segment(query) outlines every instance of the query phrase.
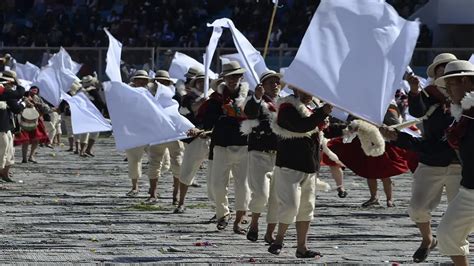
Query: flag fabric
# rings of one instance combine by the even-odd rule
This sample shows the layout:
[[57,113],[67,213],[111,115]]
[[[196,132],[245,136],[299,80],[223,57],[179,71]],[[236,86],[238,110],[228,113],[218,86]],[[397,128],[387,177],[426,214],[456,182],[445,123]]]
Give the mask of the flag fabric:
[[407,21],[400,17],[393,8],[382,0],[322,0],[307,30],[294,60],[289,67],[285,74],[285,81],[292,85],[316,96],[324,101],[365,120],[381,125],[390,101],[394,98],[395,91],[400,88],[402,78],[413,52],[419,32],[419,23]]
[[56,65],[61,67],[59,68],[64,68],[71,71],[73,75],[76,75],[79,71],[82,66],[83,65],[78,63],[74,61],[73,61],[71,57],[63,47],[60,47],[60,51],[52,56],[48,61],[49,66],[50,65]]
[[61,101],[61,96],[60,83],[57,74],[57,70],[51,66],[44,66],[41,70],[32,85],[37,86],[40,90],[40,96],[42,97],[51,104],[56,107],[58,107]]
[[22,79],[31,82],[35,80],[38,75],[40,71],[39,67],[27,61],[25,64],[17,63],[16,62],[15,70],[19,79]]
[[110,80],[113,81],[122,82],[121,74],[120,73],[120,69],[121,55],[122,45],[119,41],[115,39],[111,33],[105,28],[104,29],[104,30],[107,35],[109,40],[109,44],[107,52],[107,56],[106,73]]
[[146,89],[141,87],[135,88],[123,83],[119,75],[121,46],[110,33],[106,32],[109,37],[109,49],[107,53],[107,60],[106,73],[112,81],[104,83],[104,90],[109,113],[112,121],[113,135],[114,135],[117,149],[122,151],[128,149],[145,145],[164,143],[180,139],[186,137],[186,132],[192,127],[187,127],[170,115],[169,109],[163,108],[159,100],[161,97],[165,103],[172,93],[160,96],[156,98]]
[[73,134],[77,134],[97,132],[111,131],[112,127],[109,121],[103,117],[103,116],[97,108],[86,95],[82,92],[75,94],[77,95],[71,96],[63,92],[62,93],[62,98],[67,101],[70,107],[71,113],[71,118]]
[[[169,69],[168,71],[170,75],[170,77],[181,80],[185,81],[186,80],[185,75],[190,67],[194,67],[204,72],[205,70],[204,65],[195,59],[183,53],[177,52],[175,52],[174,56]],[[213,71],[209,70],[209,77],[213,79],[217,78],[217,73],[216,75]]]
[[[254,68],[253,61],[249,59],[259,53],[245,37],[235,26],[231,19],[226,18],[222,18],[216,20],[211,24],[206,25],[209,27],[213,27],[213,33],[210,40],[208,47],[206,49],[204,64],[206,71],[209,69],[210,63],[215,52],[215,48],[220,37],[222,33],[222,28],[227,28],[231,31],[233,39],[234,44],[238,51],[238,53],[243,63],[241,66],[245,68],[249,71],[252,82],[250,83],[259,84],[259,77]],[[207,96],[207,79],[208,75],[206,73],[205,86],[205,90],[204,95]]]

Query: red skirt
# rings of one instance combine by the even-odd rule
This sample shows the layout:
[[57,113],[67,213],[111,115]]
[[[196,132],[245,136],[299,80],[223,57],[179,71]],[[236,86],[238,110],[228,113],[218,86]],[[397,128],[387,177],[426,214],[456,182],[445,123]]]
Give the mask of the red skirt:
[[[351,143],[343,143],[342,138],[333,138],[328,143],[328,148],[336,154],[341,162],[359,176],[371,179],[385,178],[402,174],[409,171],[414,172],[418,164],[418,157],[416,153],[397,147],[389,143],[385,143],[385,152],[382,156],[375,157],[367,156],[363,151],[359,139],[355,138]],[[338,165],[327,156],[323,152],[322,161],[323,165],[333,166]]]
[[43,122],[41,118],[40,120],[39,118],[38,125],[35,130],[32,131],[28,131],[22,130],[18,133],[15,134],[14,141],[14,145],[16,146],[24,144],[31,144],[34,139],[40,143],[49,143],[49,139]]

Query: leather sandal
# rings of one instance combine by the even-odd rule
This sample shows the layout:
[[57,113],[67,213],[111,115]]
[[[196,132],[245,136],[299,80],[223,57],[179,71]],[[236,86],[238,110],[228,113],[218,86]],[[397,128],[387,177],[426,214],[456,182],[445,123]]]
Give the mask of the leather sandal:
[[283,247],[282,245],[278,244],[271,244],[269,248],[268,247],[268,252],[269,252],[275,255],[279,255],[280,254]]
[[413,256],[413,261],[416,263],[420,263],[425,261],[429,255],[432,250],[437,246],[438,242],[436,238],[433,238],[433,241],[429,248],[419,247],[416,251]]
[[217,222],[217,226],[216,226],[218,230],[223,230],[228,226],[230,218],[230,214],[228,214],[220,218]]
[[375,205],[379,205],[379,203],[378,198],[372,199],[372,198],[368,200],[362,204],[362,207],[369,207]]
[[317,256],[322,257],[321,253],[316,251],[308,250],[304,251],[306,252],[301,252],[297,250],[296,251],[296,257],[299,258],[315,258]]
[[247,239],[253,242],[256,242],[258,239],[258,230],[252,231],[254,230],[249,230],[246,235]]

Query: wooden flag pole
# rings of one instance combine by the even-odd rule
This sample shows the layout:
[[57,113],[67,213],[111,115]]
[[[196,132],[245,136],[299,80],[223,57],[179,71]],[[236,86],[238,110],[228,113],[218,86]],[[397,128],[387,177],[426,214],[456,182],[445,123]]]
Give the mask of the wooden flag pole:
[[272,30],[273,24],[277,9],[278,5],[278,1],[277,0],[274,4],[274,6],[273,10],[269,27],[268,31],[265,45],[264,50],[263,57],[265,60],[266,55],[267,55],[270,38]]

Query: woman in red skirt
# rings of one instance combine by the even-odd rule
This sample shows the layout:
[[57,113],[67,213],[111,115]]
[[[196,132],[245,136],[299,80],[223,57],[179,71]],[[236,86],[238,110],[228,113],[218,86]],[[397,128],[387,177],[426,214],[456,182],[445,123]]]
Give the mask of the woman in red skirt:
[[[357,175],[366,178],[370,193],[370,199],[363,203],[362,206],[366,207],[379,204],[377,193],[377,179],[381,179],[386,197],[387,201],[387,207],[393,207],[394,205],[392,194],[392,182],[390,177],[402,174],[410,170],[414,171],[418,163],[417,154],[397,147],[385,142],[385,151],[382,155],[374,157],[366,155],[361,147],[361,143],[358,137],[349,143],[343,143],[341,136],[330,140],[327,145],[330,150],[337,155],[339,162],[335,162],[334,158],[331,159],[324,153],[322,158],[323,162],[331,168],[331,172],[335,178],[340,175],[342,181],[342,167],[344,166],[350,169]],[[390,105],[384,119],[384,125],[390,125],[398,124],[400,115],[396,105]]]
[[[15,134],[14,143],[15,146],[22,145],[22,156],[23,158],[22,163],[32,162],[33,163],[37,163],[34,156],[39,143],[49,143],[49,139],[44,125],[42,115],[49,113],[51,111],[49,107],[39,96],[39,88],[33,85],[25,95],[30,101],[34,103],[35,110],[39,113],[39,117],[34,120],[28,121],[25,124],[25,118],[20,114],[18,119],[20,128],[19,132]],[[29,156],[27,157],[29,144],[31,148]]]

